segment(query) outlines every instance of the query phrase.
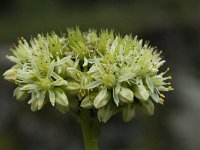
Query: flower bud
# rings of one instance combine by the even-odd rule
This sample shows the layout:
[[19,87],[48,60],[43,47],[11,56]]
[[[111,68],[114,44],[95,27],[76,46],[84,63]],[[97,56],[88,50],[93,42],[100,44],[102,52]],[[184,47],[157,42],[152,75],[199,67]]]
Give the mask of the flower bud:
[[69,111],[69,107],[66,107],[58,103],[56,105],[56,109],[60,112],[64,114],[65,113]]
[[20,90],[21,87],[20,86],[18,87],[14,90],[14,94],[13,94],[16,98],[16,99],[20,101],[24,101],[28,96],[29,95],[26,91]]
[[119,94],[119,97],[120,101],[124,102],[125,103],[133,102],[134,101],[133,97],[134,99],[134,95],[132,91],[128,88],[121,87]]
[[76,82],[68,82],[66,89],[68,90],[70,94],[77,94],[77,92],[78,92],[80,88],[80,84]]
[[97,113],[98,119],[101,123],[102,122],[106,123],[116,112],[110,104],[106,105],[106,106],[99,109]]
[[68,99],[64,91],[60,88],[55,88],[54,90],[55,96],[56,100],[55,98],[56,102],[56,105],[68,106],[69,102],[68,104]]
[[93,93],[89,95],[84,98],[81,103],[81,107],[88,109],[93,107],[94,103],[94,98],[95,100],[96,93]]
[[16,79],[17,74],[17,70],[14,68],[12,68],[8,70],[3,74],[4,78],[5,79],[11,82],[14,82]]
[[138,85],[137,85],[134,90],[135,97],[136,97],[141,100],[145,101],[149,98],[149,94],[144,85],[142,84]]
[[126,122],[130,121],[134,116],[135,118],[136,112],[136,108],[135,103],[133,104],[129,104],[126,106],[124,108],[122,112],[122,117],[125,122]]
[[94,102],[95,109],[96,108],[98,109],[106,105],[110,99],[111,98],[111,94],[108,92],[106,87],[104,87],[99,94],[95,97]]
[[152,101],[150,100],[149,100],[145,102],[140,103],[142,104],[142,107],[145,113],[149,115],[153,115],[154,113],[154,105]]

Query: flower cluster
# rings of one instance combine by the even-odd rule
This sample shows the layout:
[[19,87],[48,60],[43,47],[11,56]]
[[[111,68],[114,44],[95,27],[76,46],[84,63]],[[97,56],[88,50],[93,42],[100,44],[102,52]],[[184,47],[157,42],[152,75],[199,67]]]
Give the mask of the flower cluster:
[[111,31],[105,30],[98,32],[94,30],[89,30],[86,32],[81,32],[79,28],[67,29],[67,36],[64,35],[60,36],[54,33],[43,35],[40,34],[29,42],[22,38],[18,41],[18,45],[12,49],[13,55],[6,57],[16,64],[4,73],[4,78],[18,85],[14,92],[14,96],[19,100],[25,100],[30,97],[29,103],[33,112],[39,110],[47,103],[49,103],[60,111],[65,112],[69,111],[74,113],[78,113],[80,109],[88,109],[94,112],[98,117],[99,121],[106,122],[110,117],[119,112],[122,112],[122,118],[126,121],[131,120],[135,115],[137,108],[141,108],[151,115],[154,111],[154,102],[164,104],[164,97],[163,92],[173,90],[168,81],[172,77],[164,75],[169,69],[164,72],[159,71],[160,67],[166,62],[161,57],[159,52],[153,47],[143,41],[129,35],[122,36]]

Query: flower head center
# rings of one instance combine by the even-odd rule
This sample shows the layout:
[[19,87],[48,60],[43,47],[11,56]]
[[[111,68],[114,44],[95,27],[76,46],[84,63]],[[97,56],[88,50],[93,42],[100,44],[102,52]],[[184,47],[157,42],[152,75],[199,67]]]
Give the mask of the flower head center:
[[49,79],[47,78],[43,78],[41,79],[40,79],[39,83],[38,83],[41,89],[43,90],[47,90],[51,89],[51,83]]

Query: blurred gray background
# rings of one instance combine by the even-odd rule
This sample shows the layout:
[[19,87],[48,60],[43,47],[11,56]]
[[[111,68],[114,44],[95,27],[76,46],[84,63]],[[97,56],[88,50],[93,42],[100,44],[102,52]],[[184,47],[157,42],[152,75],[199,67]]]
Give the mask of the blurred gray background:
[[0,150],[81,150],[83,146],[80,126],[77,124],[76,120],[67,114],[63,115],[55,110],[46,107],[41,111],[34,113],[30,112],[30,107],[25,103],[19,103],[13,98],[12,93],[15,86],[3,80],[2,73],[13,65],[4,56],[10,53],[9,48],[16,42],[18,38],[22,36],[28,39],[40,33],[45,33],[53,30],[57,32],[66,31],[66,27],[70,27],[79,25],[82,30],[90,28],[109,28],[123,34],[130,33],[146,40],[149,40],[152,45],[156,46],[163,51],[163,56],[166,61],[165,67],[170,66],[170,73],[173,77],[173,86],[175,90],[167,94],[164,106],[156,105],[155,115],[151,117],[138,113],[137,117],[129,123],[124,123],[121,119],[119,115],[112,118],[102,129],[102,133],[100,139],[100,149],[105,150],[180,150],[200,150],[200,0],[151,0],[89,0],[0,0],[0,86]]

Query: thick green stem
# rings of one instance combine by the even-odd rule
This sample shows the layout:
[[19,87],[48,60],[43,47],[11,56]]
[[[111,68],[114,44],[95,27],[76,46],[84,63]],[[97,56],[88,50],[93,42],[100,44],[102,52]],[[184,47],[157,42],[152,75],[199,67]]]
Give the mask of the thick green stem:
[[98,119],[95,114],[94,116],[93,116],[90,110],[81,110],[80,114],[82,131],[83,135],[84,143],[85,150],[99,150],[98,139],[99,139],[101,124],[98,120]]

